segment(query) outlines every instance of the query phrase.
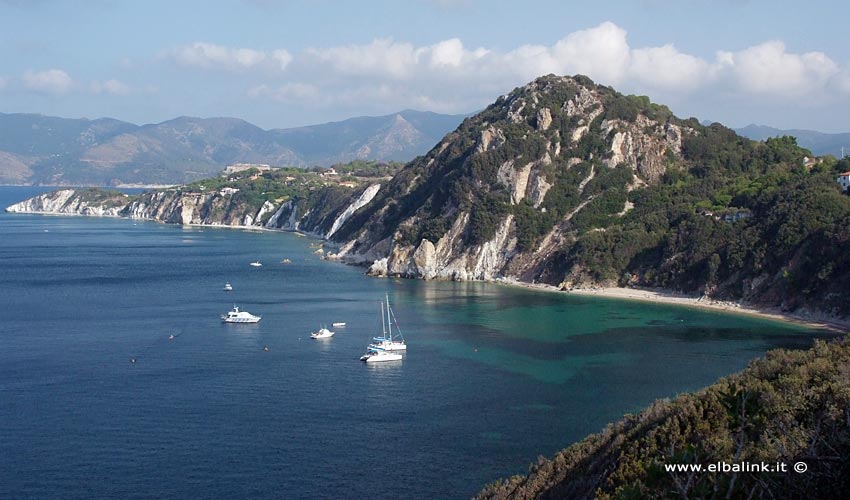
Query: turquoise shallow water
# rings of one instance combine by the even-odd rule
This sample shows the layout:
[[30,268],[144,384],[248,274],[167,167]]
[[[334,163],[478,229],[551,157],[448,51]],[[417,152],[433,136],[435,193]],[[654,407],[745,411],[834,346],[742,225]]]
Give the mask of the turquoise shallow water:
[[[758,319],[667,306],[562,295],[479,283],[434,283],[366,278],[361,269],[323,261],[312,254],[311,240],[290,234],[174,226],[125,220],[1,214],[0,219],[0,265],[4,318],[0,339],[0,498],[467,498],[496,477],[523,472],[539,454],[548,455],[628,412],[635,412],[654,399],[705,386],[773,347],[807,348],[814,334],[806,329]],[[402,362],[369,367],[357,360],[377,326],[377,303],[387,292],[410,347]],[[217,317],[235,303],[264,318],[258,325],[223,325]],[[337,320],[349,323],[328,341],[311,341],[308,332]],[[32,188],[0,188],[2,207],[38,191]],[[234,293],[220,291],[226,280],[234,284]],[[263,268],[247,266],[259,258]]]

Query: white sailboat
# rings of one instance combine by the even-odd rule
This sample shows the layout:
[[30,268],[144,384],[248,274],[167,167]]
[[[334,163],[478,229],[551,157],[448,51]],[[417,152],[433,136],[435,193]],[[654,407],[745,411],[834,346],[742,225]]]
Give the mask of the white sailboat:
[[[406,351],[407,347],[394,316],[387,295],[386,298],[386,318],[384,318],[384,310],[383,303],[381,304],[382,334],[380,337],[373,337],[373,342],[368,346],[387,351]],[[396,325],[396,335],[393,334],[392,327],[394,321]]]

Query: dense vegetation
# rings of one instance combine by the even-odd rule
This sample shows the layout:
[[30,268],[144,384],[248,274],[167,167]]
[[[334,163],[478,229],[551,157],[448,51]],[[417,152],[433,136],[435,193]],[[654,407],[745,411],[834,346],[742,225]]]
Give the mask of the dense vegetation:
[[[527,476],[518,476],[488,485],[480,495],[480,499],[503,500],[595,498],[609,500],[696,498],[709,499],[733,499],[768,498],[829,500],[846,497],[850,482],[850,340],[832,343],[818,342],[808,351],[775,350],[753,363],[741,373],[727,377],[699,392],[657,402],[637,415],[628,415],[622,420],[560,452],[550,460],[542,458],[532,465]],[[717,462],[786,464],[787,472],[703,472],[667,471],[665,464],[712,464]],[[809,467],[805,473],[794,472],[792,465],[802,461]]]
[[[841,193],[835,181],[836,173],[850,170],[849,162],[831,157],[816,159],[791,137],[772,138],[762,142],[752,141],[721,125],[703,126],[695,119],[682,120],[644,96],[626,96],[579,75],[570,79],[548,76],[500,98],[477,115],[466,120],[430,152],[401,170],[370,206],[359,212],[334,236],[341,241],[356,237],[373,243],[393,237],[398,244],[416,246],[424,239],[436,242],[447,233],[461,213],[468,217],[458,248],[471,248],[491,240],[510,214],[519,258],[536,267],[522,272],[524,277],[566,287],[598,284],[659,287],[792,309],[810,307],[838,314],[850,313],[847,284],[850,272],[850,197]],[[615,130],[629,129],[630,141],[644,141],[644,150],[658,155],[649,167],[641,157],[628,164],[611,162]],[[542,199],[512,199],[511,183],[528,165],[549,187]],[[670,126],[680,131],[680,148],[664,150]],[[579,112],[565,112],[567,105],[591,94],[594,101]],[[541,244],[553,231],[561,235],[557,246],[538,256]],[[551,118],[550,126],[539,126],[543,109]],[[574,140],[578,128],[586,131]]]
[[561,276],[570,269],[581,269],[594,281],[676,288],[687,291],[700,291],[727,298],[753,297],[756,301],[792,308],[818,301],[820,308],[839,313],[849,312],[846,283],[850,276],[850,197],[841,193],[835,182],[836,174],[850,168],[849,162],[828,157],[814,166],[804,166],[804,157],[811,155],[788,137],[757,143],[743,139],[717,124],[684,142],[685,165],[669,169],[660,184],[632,191],[628,196],[634,207],[625,217],[593,221],[605,231],[579,232],[577,240],[552,267],[552,276]]

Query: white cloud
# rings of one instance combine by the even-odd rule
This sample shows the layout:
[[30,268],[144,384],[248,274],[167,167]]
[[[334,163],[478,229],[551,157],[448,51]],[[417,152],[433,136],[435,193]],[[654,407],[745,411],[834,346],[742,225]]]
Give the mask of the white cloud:
[[812,52],[801,54],[788,53],[782,41],[770,41],[736,52],[718,51],[717,61],[720,71],[728,72],[741,89],[754,94],[789,96],[803,95],[814,92],[824,87],[830,79],[839,73],[839,66],[822,52]]
[[697,57],[679,52],[673,45],[669,44],[661,47],[635,49],[631,51],[629,74],[648,86],[670,90],[681,91],[689,91],[696,88],[711,78],[712,67],[705,61]]
[[111,79],[103,82],[96,81],[91,83],[90,90],[95,94],[108,94],[122,96],[130,94],[133,90],[127,84],[115,79]]
[[169,59],[184,67],[197,68],[208,70],[220,70],[234,72],[243,72],[258,69],[264,69],[272,72],[279,71],[284,71],[293,59],[292,53],[283,48],[267,51],[249,48],[234,48],[200,41],[186,45],[175,47],[160,54],[162,58]]
[[448,112],[464,112],[486,105],[495,96],[544,74],[585,74],[601,84],[613,86],[622,92],[648,94],[658,102],[679,101],[696,94],[707,99],[737,96],[743,99],[763,96],[763,102],[787,96],[818,96],[830,91],[835,95],[850,95],[850,70],[842,68],[821,52],[795,53],[780,42],[768,42],[741,49],[719,50],[711,60],[681,51],[671,43],[655,46],[631,46],[625,29],[611,22],[604,22],[596,26],[570,33],[550,44],[531,44],[504,49],[466,47],[460,38],[451,38],[424,45],[378,37],[369,43],[310,48],[297,52],[280,49],[269,51],[246,48],[238,49],[200,42],[171,50],[166,56],[184,66],[255,73],[255,83],[247,92],[248,96],[306,107],[349,106],[361,109],[370,99],[372,107],[392,108],[421,107]]
[[4,90],[7,86],[10,80],[9,78],[0,76],[0,91]]
[[328,65],[335,71],[343,74],[369,76],[380,76],[401,79],[410,78],[417,64],[419,56],[411,43],[397,43],[390,39],[377,39],[367,45],[350,45],[321,49],[315,48],[307,49],[305,56]]
[[272,52],[271,57],[278,65],[280,70],[285,70],[293,58],[291,54],[287,50],[283,49],[277,49]]
[[30,71],[26,71],[22,77],[22,82],[27,89],[38,92],[57,95],[64,94],[72,88],[73,84],[73,80],[65,71],[57,69],[52,69],[38,72]]
[[245,48],[231,48],[204,42],[196,42],[191,44],[175,48],[165,54],[180,65],[208,69],[222,69],[232,71],[245,70],[257,66],[267,59],[267,55],[261,51]]
[[568,73],[578,73],[590,75],[597,79],[615,84],[620,82],[628,69],[630,58],[630,50],[626,37],[626,31],[610,22],[604,22],[597,27],[572,33],[556,43],[550,52],[559,65]]

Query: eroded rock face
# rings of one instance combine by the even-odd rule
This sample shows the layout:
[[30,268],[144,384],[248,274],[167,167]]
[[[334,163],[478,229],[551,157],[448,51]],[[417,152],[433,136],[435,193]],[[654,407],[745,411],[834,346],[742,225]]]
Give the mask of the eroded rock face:
[[95,201],[89,200],[84,196],[85,192],[81,192],[71,189],[67,189],[43,194],[6,207],[6,212],[13,213],[32,213],[101,216],[109,216],[116,217],[120,215],[123,206],[121,196],[102,201]]
[[[336,256],[344,260],[375,263],[375,273],[430,279],[492,279],[501,277],[534,280],[550,268],[551,259],[577,239],[571,221],[600,194],[594,183],[621,165],[633,171],[633,177],[621,188],[627,191],[659,181],[669,162],[681,159],[682,139],[693,132],[672,120],[661,124],[638,111],[635,119],[602,119],[607,116],[628,116],[641,102],[618,95],[609,88],[597,86],[585,78],[549,76],[538,79],[500,98],[477,117],[468,119],[428,154],[408,165],[388,186],[384,196],[376,196],[371,216],[352,231]],[[529,221],[529,207],[543,215],[547,210],[553,207],[571,207],[568,212],[559,214],[550,229],[540,233],[539,221],[552,221],[548,216]],[[527,231],[530,225],[536,233],[535,248],[518,247],[519,223]],[[481,207],[490,207],[503,202],[497,221],[490,217],[473,217]],[[476,229],[473,224],[488,224],[489,241],[477,242],[470,236]],[[630,203],[621,204],[610,216],[622,217],[631,209]],[[436,221],[443,234],[418,229]],[[620,111],[611,112],[606,106],[613,101]],[[558,185],[567,179],[574,185]]]
[[495,127],[490,127],[481,132],[478,142],[475,149],[476,153],[481,153],[495,149],[504,144],[505,138],[503,131]]
[[[374,184],[355,197],[355,192],[350,198],[345,195],[328,198],[329,194],[315,194],[323,197],[321,201],[338,206],[338,210],[326,210],[322,215],[315,215],[309,209],[302,213],[299,209],[299,201],[290,200],[278,206],[270,200],[266,200],[257,208],[232,197],[240,190],[227,188],[211,192],[195,192],[172,189],[145,192],[135,197],[98,190],[61,190],[40,195],[8,207],[7,212],[43,213],[77,215],[117,216],[179,224],[248,227],[304,231],[324,238],[329,230],[334,231],[359,209],[368,204],[379,190],[380,184]],[[311,206],[306,200],[301,200],[301,204]]]
[[[606,162],[609,167],[613,168],[620,164],[624,164],[635,171],[640,177],[649,182],[656,182],[666,171],[666,157],[669,152],[676,156],[681,155],[682,138],[683,132],[681,127],[671,123],[660,124],[640,114],[634,122],[627,122],[623,120],[605,120],[601,126],[603,131],[607,134],[613,134],[610,150],[612,155]],[[649,134],[645,132],[649,129],[655,133]]]
[[370,186],[350,205],[335,219],[330,229],[324,237],[331,238],[333,235],[351,216],[355,212],[373,200],[380,188],[380,184],[375,184]]
[[537,114],[536,120],[537,130],[543,131],[548,130],[552,123],[552,117],[550,109],[544,107],[539,110]]

